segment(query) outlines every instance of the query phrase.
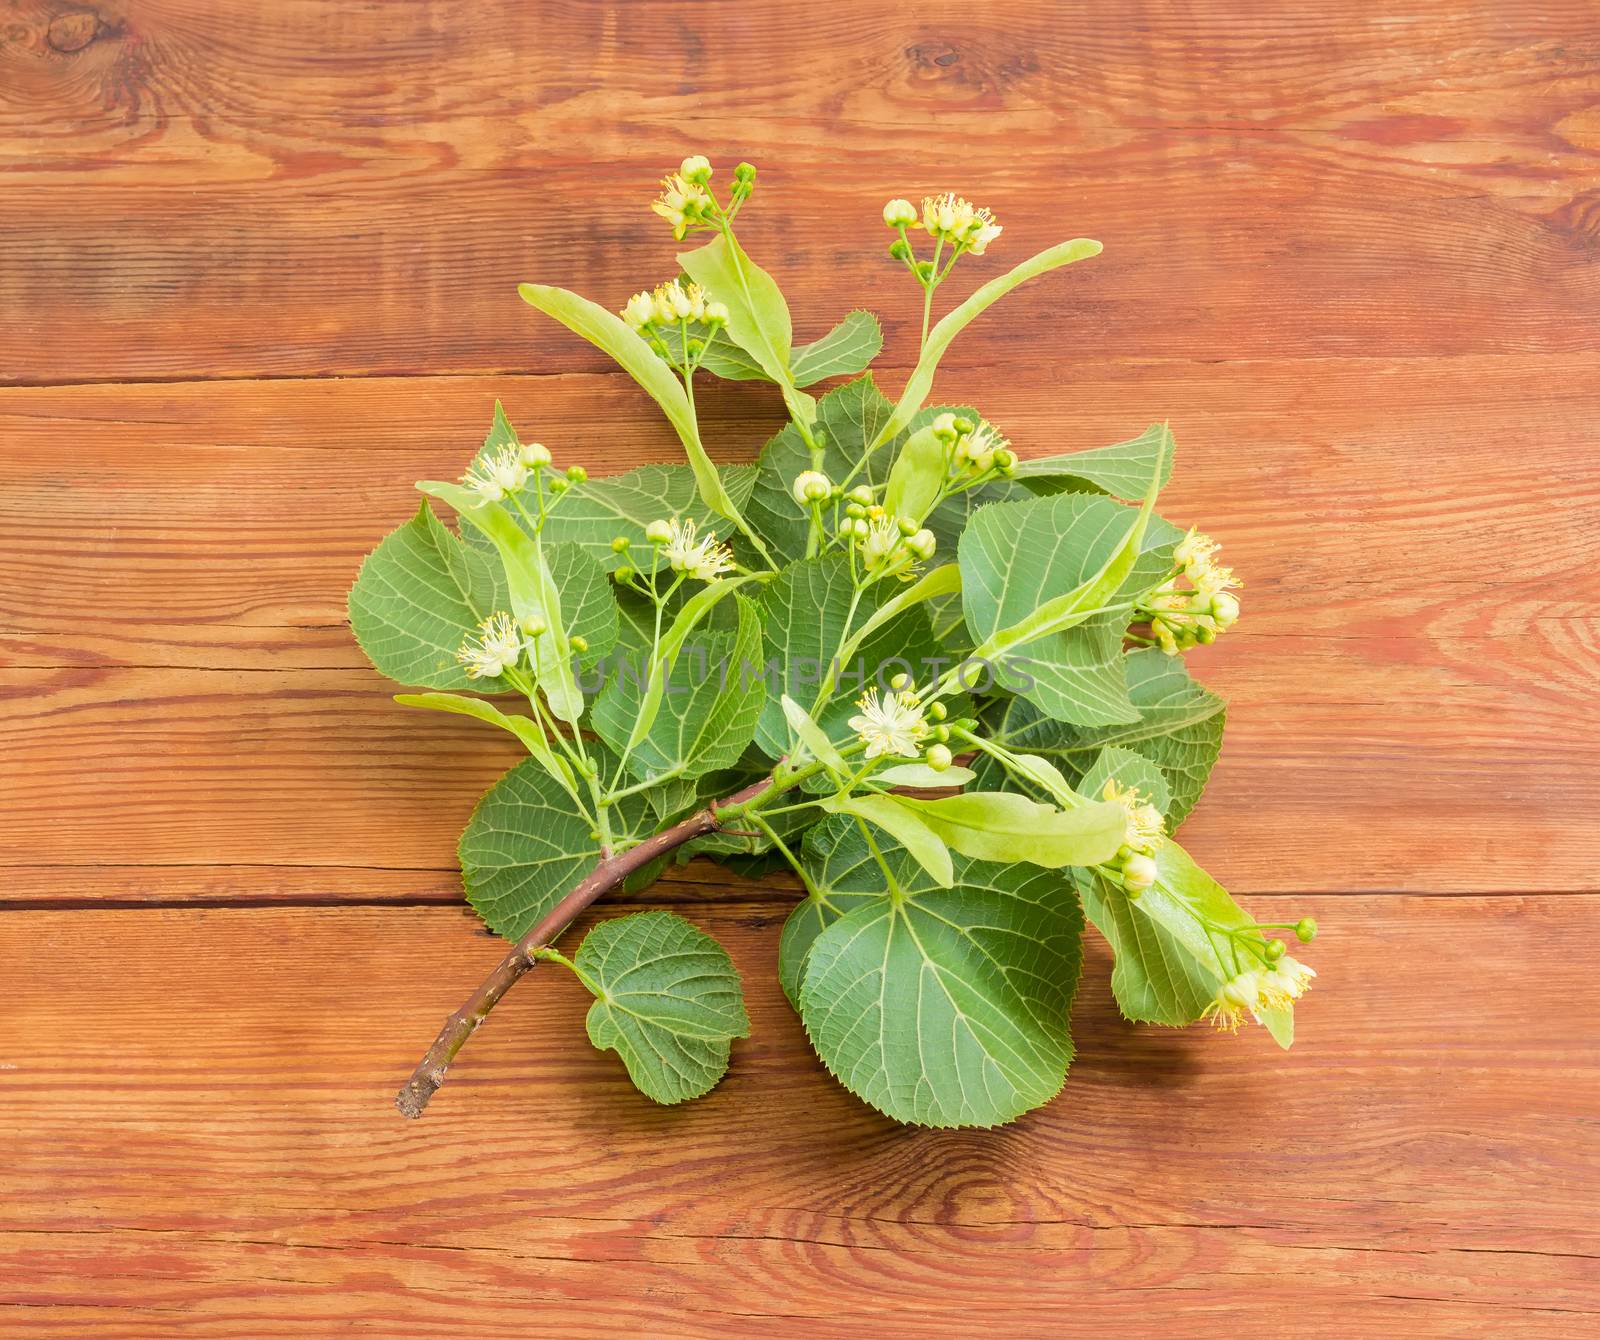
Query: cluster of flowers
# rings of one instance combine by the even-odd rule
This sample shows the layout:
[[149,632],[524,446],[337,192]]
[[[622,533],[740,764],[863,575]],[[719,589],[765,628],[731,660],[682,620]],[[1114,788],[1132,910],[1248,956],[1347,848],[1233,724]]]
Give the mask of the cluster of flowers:
[[[694,519],[671,518],[653,520],[645,527],[645,537],[671,571],[698,580],[711,582],[736,566],[732,550],[713,533],[700,534]],[[623,564],[613,572],[614,579],[624,585],[634,585],[638,574],[631,565]],[[632,546],[627,536],[619,536],[612,540],[612,551],[625,554]]]
[[[523,490],[531,479],[551,466],[551,453],[541,443],[507,444],[491,455],[481,458],[461,479],[461,483],[473,491],[485,502],[498,502]],[[562,475],[550,479],[550,492],[560,495],[572,484],[581,484],[587,480],[587,472],[582,466],[571,466]]]
[[903,241],[907,228],[919,225],[938,243],[954,247],[957,254],[967,252],[980,257],[1003,230],[989,209],[976,206],[950,191],[940,195],[924,199],[920,216],[910,201],[902,198],[891,200],[884,206],[883,217],[886,224],[900,232]]
[[808,470],[800,473],[793,482],[792,493],[799,506],[819,508],[829,501],[844,500],[844,516],[838,524],[837,535],[856,546],[865,569],[877,576],[892,572],[909,577],[912,565],[932,559],[938,541],[933,532],[912,519],[892,516],[876,501],[873,489],[867,485],[859,485],[847,492],[834,485],[822,471]]
[[1116,858],[1123,885],[1131,897],[1136,897],[1153,886],[1158,876],[1158,868],[1152,854],[1166,839],[1164,817],[1137,789],[1122,787],[1113,779],[1108,779],[1103,789],[1103,799],[1121,804],[1126,813],[1124,840]]
[[[1231,569],[1215,562],[1218,543],[1192,529],[1175,548],[1174,559],[1179,571],[1155,591],[1139,608],[1149,618],[1155,639],[1166,653],[1173,656],[1199,643],[1208,645],[1237,621],[1240,611],[1239,600],[1231,593],[1242,586]],[[1189,588],[1178,587],[1178,574],[1187,579]]]
[[[661,195],[651,205],[652,210],[672,225],[674,238],[681,242],[692,229],[718,227],[723,216],[708,184],[714,170],[706,157],[699,155],[692,155],[683,159],[678,171],[663,178]],[[736,166],[732,191],[732,210],[736,212],[738,204],[752,192],[756,171],[754,166],[746,162]]]
[[621,315],[632,329],[648,334],[659,327],[677,327],[690,322],[702,324],[715,328],[727,323],[729,312],[725,304],[709,299],[701,287],[693,283],[685,284],[676,279],[659,285],[654,291],[645,290],[634,294],[622,310]]
[[[931,426],[933,431],[947,446],[947,473],[953,479],[975,476],[985,476],[991,473],[1007,476],[1014,471],[1018,459],[1006,438],[987,422],[974,424],[972,420],[946,412],[936,417]],[[968,478],[969,483],[978,481]]]
[[[1238,973],[1222,984],[1213,1000],[1207,1006],[1202,1017],[1210,1018],[1215,1025],[1231,1032],[1236,1031],[1246,1011],[1259,1023],[1262,1008],[1284,1008],[1305,993],[1316,974],[1313,969],[1286,954],[1284,941],[1275,939],[1267,945],[1269,961],[1266,965]],[[1308,917],[1296,926],[1297,938],[1308,942],[1315,935],[1315,924]]]

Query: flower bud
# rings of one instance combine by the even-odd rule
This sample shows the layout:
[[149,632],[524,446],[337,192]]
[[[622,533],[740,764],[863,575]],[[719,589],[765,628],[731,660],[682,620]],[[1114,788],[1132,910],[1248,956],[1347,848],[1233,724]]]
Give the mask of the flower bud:
[[589,648],[588,640],[580,635],[574,634],[569,637],[568,641],[571,649],[579,653],[587,652]]
[[943,441],[948,442],[954,439],[958,434],[955,415],[948,413],[941,413],[935,417],[931,426],[933,433]]
[[933,739],[939,743],[947,743],[951,737],[950,727],[944,724],[938,724],[932,728],[930,733]]
[[564,478],[560,477],[556,477],[550,481],[549,487],[552,493],[558,495],[565,493],[570,486],[568,481]]
[[1009,474],[1016,466],[1018,459],[1015,453],[1008,449],[1000,449],[995,452],[995,466],[1003,474]]
[[551,454],[545,446],[537,442],[523,444],[520,448],[520,458],[523,464],[535,469],[539,469],[549,465],[551,461]]
[[657,546],[665,544],[672,538],[672,529],[668,520],[658,519],[649,523],[645,530],[646,539],[651,544]]
[[757,171],[754,165],[748,162],[742,162],[734,169],[734,175],[736,179],[744,183],[754,182]]
[[901,535],[908,538],[917,533],[919,527],[916,521],[907,517],[899,517],[896,523]]
[[712,168],[707,158],[701,155],[693,155],[683,159],[679,172],[689,182],[703,185],[711,179]]
[[852,501],[846,504],[845,512],[848,519],[853,520],[865,517],[865,508],[858,502]]
[[1307,917],[1300,920],[1294,928],[1297,939],[1303,943],[1308,943],[1314,939],[1317,933],[1317,924],[1314,918]]
[[1275,962],[1282,958],[1287,948],[1286,943],[1281,939],[1274,938],[1265,945],[1265,954],[1269,962]]
[[937,546],[937,539],[931,529],[924,528],[917,531],[907,539],[906,543],[909,550],[921,560],[926,561],[932,558]]
[[614,580],[620,584],[629,584],[632,580],[634,575],[634,571],[629,565],[621,565],[613,573]]
[[802,506],[825,500],[832,491],[831,481],[822,472],[814,470],[802,471],[795,479],[791,490],[796,501]]
[[886,225],[893,228],[900,228],[914,224],[918,217],[916,210],[910,201],[900,198],[888,201],[883,209],[883,218]]
[[873,501],[873,491],[869,485],[857,485],[845,496],[853,503],[865,507],[871,505]]
[[536,637],[543,635],[547,630],[546,622],[542,617],[532,616],[523,621],[522,627],[524,632],[531,636]]
[[926,764],[936,772],[943,772],[951,766],[952,760],[952,753],[946,745],[937,742],[926,750]]
[[1237,598],[1228,592],[1218,592],[1211,597],[1211,613],[1218,629],[1225,630],[1231,627],[1238,619],[1240,608]]
[[568,480],[575,484],[581,484],[586,482],[588,477],[586,469],[578,464],[568,467],[565,473]]
[[943,702],[936,701],[929,704],[926,709],[926,716],[937,722],[942,721],[948,716],[948,710]]
[[893,259],[901,261],[909,260],[912,254],[910,246],[904,238],[897,238],[888,249],[888,255]]
[[619,554],[627,551],[631,545],[631,540],[626,536],[620,535],[613,538],[610,544],[611,551]]
[[704,317],[706,324],[714,326],[721,326],[727,323],[729,316],[729,311],[726,305],[719,301],[708,301],[705,305]]
[[1123,887],[1131,893],[1142,892],[1154,886],[1158,871],[1155,861],[1147,855],[1136,854],[1127,858],[1122,867]]
[[893,676],[889,682],[889,688],[897,693],[907,690],[911,685],[911,677],[902,671]]
[[931,261],[916,262],[915,270],[918,277],[925,285],[933,278],[935,271]]

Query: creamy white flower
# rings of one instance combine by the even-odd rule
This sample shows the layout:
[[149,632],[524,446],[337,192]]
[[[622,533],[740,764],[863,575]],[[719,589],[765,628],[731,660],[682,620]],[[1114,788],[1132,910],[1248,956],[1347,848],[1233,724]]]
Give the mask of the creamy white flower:
[[528,468],[522,461],[520,449],[513,444],[500,449],[494,455],[481,460],[461,478],[461,482],[486,501],[497,502],[522,488],[528,478]]
[[732,551],[720,542],[715,534],[698,535],[695,521],[673,519],[668,524],[668,537],[662,548],[662,555],[673,570],[703,581],[712,581],[734,566]]
[[680,241],[686,236],[690,226],[705,219],[709,213],[713,203],[703,183],[689,180],[684,174],[670,174],[662,180],[662,193],[650,208],[672,225],[675,238]]
[[467,639],[455,654],[470,678],[496,678],[519,661],[522,649],[522,638],[511,615],[500,611],[480,623],[478,636]]
[[916,757],[920,750],[920,742],[929,731],[922,710],[914,695],[908,691],[881,695],[877,687],[869,690],[857,701],[861,711],[849,719],[848,724],[865,745],[865,757],[870,759],[885,755]]
[[1269,1006],[1280,1007],[1287,1005],[1304,994],[1316,972],[1308,966],[1288,956],[1284,956],[1270,969],[1259,976],[1259,990],[1262,1001]]
[[655,308],[653,294],[646,289],[632,295],[621,314],[630,327],[638,330],[652,323],[654,319]]
[[993,467],[997,453],[1009,447],[1009,440],[991,425],[985,422],[979,424],[973,431],[961,437],[957,442],[954,451],[955,460],[967,464],[980,471]]
[[888,565],[898,556],[906,540],[896,520],[891,517],[884,516],[870,522],[864,535],[860,535],[859,542],[863,560],[868,570],[875,570]]
[[1220,547],[1216,541],[1192,528],[1174,549],[1174,559],[1196,590],[1208,597],[1214,597],[1223,592],[1242,587],[1243,583],[1237,579],[1232,569],[1214,562]]
[[1215,996],[1202,1012],[1202,1019],[1209,1018],[1217,1027],[1236,1032],[1245,1010],[1254,1014],[1260,1002],[1260,990],[1257,976],[1251,972],[1243,972],[1223,983]]
[[1122,786],[1113,778],[1108,778],[1102,791],[1103,799],[1121,804],[1126,814],[1124,844],[1136,852],[1147,853],[1159,847],[1165,840],[1165,821],[1159,810],[1147,801],[1137,789]]

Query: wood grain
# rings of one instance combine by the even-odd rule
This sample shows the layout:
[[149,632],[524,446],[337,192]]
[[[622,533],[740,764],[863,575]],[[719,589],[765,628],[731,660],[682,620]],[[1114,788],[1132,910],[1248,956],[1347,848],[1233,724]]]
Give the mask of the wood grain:
[[[0,781],[12,801],[0,859],[33,872],[7,886],[23,902],[75,895],[69,874],[110,864],[249,867],[260,872],[238,883],[190,877],[165,896],[297,898],[320,878],[327,894],[368,898],[374,831],[406,894],[449,894],[455,838],[474,800],[516,755],[482,726],[396,708],[347,635],[342,599],[362,554],[415,506],[411,480],[456,473],[482,435],[495,395],[566,459],[606,472],[679,453],[639,392],[614,378],[572,376],[507,379],[382,379],[0,390],[0,524],[15,540],[0,559],[6,669],[0,670],[0,744],[23,766]],[[1105,444],[1170,413],[1180,444],[1180,468],[1163,510],[1221,536],[1247,581],[1245,623],[1191,664],[1234,704],[1226,752],[1186,838],[1240,892],[1371,890],[1497,891],[1523,888],[1523,871],[1494,855],[1508,828],[1534,851],[1544,887],[1595,891],[1600,825],[1571,827],[1570,813],[1600,813],[1590,713],[1600,659],[1600,578],[1591,518],[1600,500],[1591,424],[1600,413],[1600,368],[1590,356],[1319,361],[1310,380],[1301,361],[1082,365],[1048,388],[1043,367],[1012,387],[960,369],[940,383],[953,400],[976,397],[1028,454]],[[719,453],[747,457],[771,421],[771,396],[747,387],[715,387],[702,397]],[[1525,389],[1536,375],[1554,384],[1530,406]]]
[[[1107,257],[1076,269],[1061,295],[1018,294],[1012,311],[1040,341],[1127,358],[1573,351],[1591,348],[1600,272],[1595,263],[1600,21],[1588,0],[1519,5],[1356,6],[1338,18],[1283,15],[1277,6],[1001,3],[949,8],[907,3],[812,6],[799,36],[787,0],[633,0],[627,6],[433,0],[375,7],[352,0],[81,0],[66,31],[56,0],[13,0],[0,44],[0,246],[0,379],[25,382],[212,376],[601,369],[603,358],[533,316],[514,296],[515,279],[556,281],[616,304],[672,267],[671,237],[644,208],[660,173],[697,148],[728,170],[743,156],[765,168],[747,242],[791,283],[801,332],[816,333],[865,299],[905,334],[914,305],[886,259],[879,210],[887,196],[956,187],[995,204],[1009,229],[1006,247],[970,268],[985,274],[1073,232],[1107,240]],[[1004,347],[993,328],[954,353],[981,364]]]
[[581,1040],[582,990],[542,968],[507,998],[423,1123],[395,1122],[385,1100],[415,1048],[418,1012],[443,1015],[499,950],[445,908],[31,912],[0,917],[11,1016],[0,1089],[14,1138],[0,1251],[0,1300],[26,1305],[27,1334],[270,1336],[353,1332],[477,1337],[537,1321],[540,1335],[848,1336],[885,1323],[922,1336],[969,1336],[975,1312],[994,1335],[1038,1336],[1062,1321],[1145,1334],[1153,1317],[1177,1333],[1455,1335],[1485,1324],[1508,1336],[1575,1336],[1592,1328],[1600,1241],[1588,1208],[1600,1188],[1591,1124],[1600,1094],[1587,960],[1569,949],[1600,932],[1600,899],[1387,897],[1273,902],[1273,911],[1311,910],[1337,928],[1317,943],[1322,976],[1302,1008],[1302,1045],[1281,1058],[1263,1035],[1132,1029],[1115,1019],[1098,945],[1074,1014],[1079,1055],[1068,1091],[1047,1108],[998,1133],[907,1132],[875,1116],[826,1078],[772,978],[780,908],[727,901],[694,915],[731,949],[746,982],[753,1027],[724,1083],[704,1102],[663,1110],[634,1098],[618,1063]]
[[[9,0],[0,7],[0,967],[0,1336],[136,1340],[490,1334],[793,1337],[1107,1334],[1575,1338],[1597,1330],[1600,1067],[1591,939],[1600,929],[1600,619],[1600,15],[1590,0],[1300,6],[1156,0],[968,5],[556,0]],[[1259,913],[1321,919],[1298,1047],[1126,1026],[1115,1017],[1098,939],[1074,1015],[1080,1060],[1058,1101],[997,1134],[899,1131],[826,1080],[772,978],[776,932],[795,889],[691,864],[630,902],[682,910],[728,943],[744,975],[755,1029],[719,1090],[682,1110],[650,1107],[582,1039],[580,993],[541,968],[475,1040],[425,1122],[402,1124],[388,1102],[429,1036],[499,954],[460,901],[453,842],[476,796],[514,755],[474,725],[403,711],[349,642],[342,602],[360,556],[415,506],[412,479],[457,473],[501,396],[518,424],[595,473],[679,454],[645,399],[589,349],[517,301],[516,279],[561,282],[611,304],[671,272],[674,244],[646,207],[658,175],[690,150],[762,168],[745,241],[786,282],[802,339],[862,304],[884,317],[883,383],[903,381],[920,313],[883,251],[882,200],[951,186],[996,207],[1007,230],[956,293],[1067,234],[1101,237],[1105,255],[1020,291],[950,351],[938,394],[976,402],[1030,454],[1101,445],[1170,419],[1182,453],[1164,511],[1217,533],[1248,582],[1243,625],[1191,664],[1232,702],[1227,748],[1184,842]],[[763,389],[725,385],[699,397],[713,451],[743,460],[780,420]]]

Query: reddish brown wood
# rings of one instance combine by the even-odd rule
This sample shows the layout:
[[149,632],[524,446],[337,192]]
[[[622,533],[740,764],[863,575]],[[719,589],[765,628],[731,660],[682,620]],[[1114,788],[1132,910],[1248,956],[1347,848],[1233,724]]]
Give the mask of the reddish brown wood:
[[[1600,733],[1596,732],[1600,374],[1600,21],[1590,0],[1308,7],[1207,3],[793,5],[786,0],[576,4],[427,0],[11,0],[0,8],[0,1101],[0,1335],[86,1337],[787,1335],[1580,1336],[1595,1330],[1600,1072],[1589,952],[1600,916]],[[1241,629],[1192,664],[1233,702],[1228,747],[1184,841],[1259,913],[1323,921],[1298,1048],[1128,1027],[1115,1019],[1098,941],[1075,1015],[1081,1060],[1059,1101],[998,1134],[901,1132],[824,1077],[771,977],[777,930],[794,890],[691,865],[632,902],[673,904],[728,942],[745,977],[754,1027],[723,1087],[686,1109],[651,1108],[581,1036],[582,998],[557,975],[517,990],[478,1037],[427,1122],[406,1126],[387,1104],[429,1034],[503,952],[460,904],[453,843],[474,799],[515,754],[474,725],[400,710],[349,642],[341,606],[358,557],[415,505],[410,480],[457,472],[502,396],[517,422],[594,472],[677,455],[644,397],[514,295],[516,279],[541,277],[613,302],[670,272],[674,245],[646,207],[657,174],[691,149],[762,166],[746,242],[788,285],[802,338],[863,303],[885,318],[884,383],[903,379],[918,313],[883,252],[882,200],[950,185],[997,207],[1008,231],[959,289],[1070,233],[1101,237],[1104,256],[1020,292],[952,349],[938,393],[976,402],[1030,453],[1100,445],[1169,418],[1181,456],[1164,511],[1217,533],[1249,583]],[[713,450],[746,458],[778,420],[772,396],[748,386],[701,393]]]

